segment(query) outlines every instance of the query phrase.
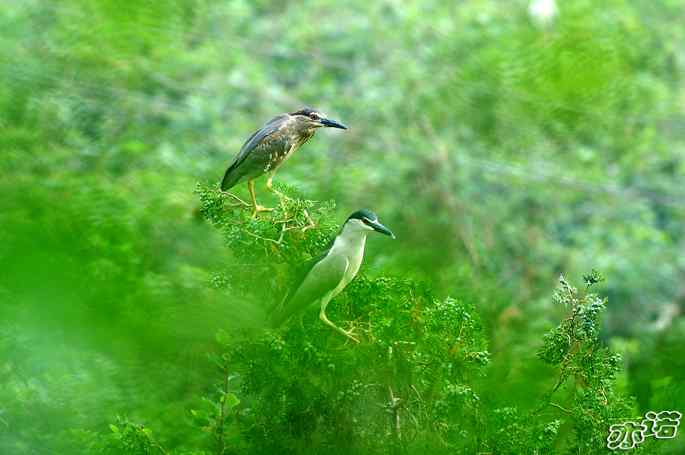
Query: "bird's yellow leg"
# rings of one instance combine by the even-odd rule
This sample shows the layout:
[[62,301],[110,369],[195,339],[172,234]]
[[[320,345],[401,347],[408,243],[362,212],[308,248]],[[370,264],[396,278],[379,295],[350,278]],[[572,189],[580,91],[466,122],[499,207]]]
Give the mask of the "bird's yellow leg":
[[350,339],[356,343],[359,343],[359,340],[352,335],[353,330],[346,331],[338,327],[330,321],[327,317],[325,313],[326,303],[322,302],[319,318],[323,322],[337,332]]
[[254,180],[248,180],[248,187],[251,197],[253,209],[252,217],[255,218],[259,212],[267,211],[271,211],[274,209],[264,207],[257,204],[255,191],[254,186]]

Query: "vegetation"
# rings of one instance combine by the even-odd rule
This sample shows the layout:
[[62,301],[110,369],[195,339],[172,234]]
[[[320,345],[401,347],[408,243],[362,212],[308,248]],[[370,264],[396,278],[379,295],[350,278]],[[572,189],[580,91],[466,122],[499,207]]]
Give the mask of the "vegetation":
[[[0,454],[168,454],[306,453],[605,454],[609,425],[634,419],[648,411],[685,410],[684,319],[685,246],[683,96],[685,10],[680,1],[557,1],[557,14],[546,21],[534,15],[527,0],[450,2],[425,0],[395,2],[140,0],[132,1],[10,1],[0,9],[0,393]],[[363,207],[375,210],[398,237],[394,242],[369,237],[363,272],[329,305],[329,318],[361,338],[356,346],[321,324],[313,310],[275,330],[265,324],[269,311],[288,291],[301,265],[324,248],[349,213]],[[259,201],[276,209],[253,220],[236,198],[215,189],[226,165],[252,131],[273,115],[309,104],[350,125],[350,131],[321,131],[280,169],[274,185],[290,197],[278,200],[257,183]],[[671,440],[648,439],[634,452],[670,455],[685,451],[681,435]],[[242,184],[235,195],[248,199]]]

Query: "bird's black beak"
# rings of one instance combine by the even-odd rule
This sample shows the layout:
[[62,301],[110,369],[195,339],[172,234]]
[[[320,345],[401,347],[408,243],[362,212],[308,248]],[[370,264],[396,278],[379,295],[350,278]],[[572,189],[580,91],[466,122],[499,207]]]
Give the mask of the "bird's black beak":
[[323,126],[328,127],[330,127],[342,129],[349,129],[345,125],[336,121],[329,119],[321,119],[320,122]]
[[375,231],[389,236],[393,239],[395,239],[396,238],[393,232],[382,224],[380,222],[376,221],[377,222],[370,222],[369,225],[372,226]]

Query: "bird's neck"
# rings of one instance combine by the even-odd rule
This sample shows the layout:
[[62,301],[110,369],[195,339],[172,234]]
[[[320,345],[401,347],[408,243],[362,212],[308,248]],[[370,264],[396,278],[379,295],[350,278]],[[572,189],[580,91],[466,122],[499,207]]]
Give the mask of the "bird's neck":
[[308,141],[315,133],[315,129],[310,129],[305,131],[304,132],[304,133],[300,135],[297,141],[297,145],[298,147],[302,145]]
[[334,249],[346,252],[349,254],[363,254],[367,235],[367,231],[354,228],[349,228],[345,227],[342,231],[336,238],[333,247]]

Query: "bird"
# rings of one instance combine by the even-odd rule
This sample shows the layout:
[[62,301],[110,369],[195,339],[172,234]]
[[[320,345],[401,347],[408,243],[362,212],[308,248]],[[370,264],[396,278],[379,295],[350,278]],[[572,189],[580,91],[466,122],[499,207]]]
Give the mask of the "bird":
[[352,330],[346,331],[337,326],[329,320],[326,314],[326,308],[330,301],[343,291],[346,287],[356,276],[362,263],[367,235],[372,232],[376,232],[396,238],[392,231],[379,222],[377,215],[368,209],[361,209],[351,214],[344,223],[339,233],[330,244],[328,248],[317,257],[304,264],[300,273],[290,291],[280,303],[271,311],[270,319],[273,327],[278,327],[295,314],[301,314],[305,309],[318,303],[320,320],[337,332],[357,343],[360,341],[352,335]]
[[240,182],[246,180],[251,197],[253,210],[253,219],[259,212],[273,210],[257,204],[254,186],[254,180],[264,174],[269,175],[266,185],[269,190],[283,196],[272,187],[272,181],[275,174],[280,165],[315,134],[316,129],[323,127],[336,128],[345,130],[349,128],[341,123],[330,119],[323,113],[308,106],[294,112],[281,114],[271,119],[249,137],[224,174],[220,188],[225,192]]

